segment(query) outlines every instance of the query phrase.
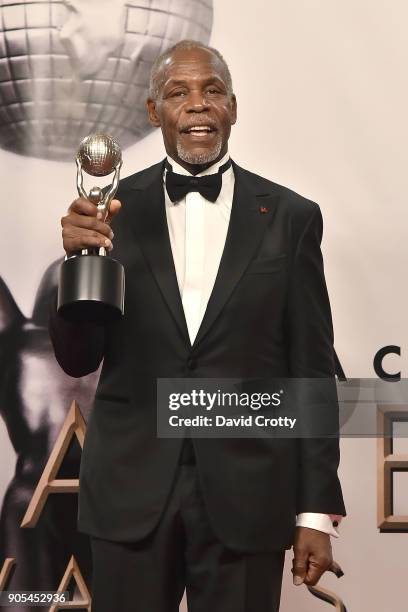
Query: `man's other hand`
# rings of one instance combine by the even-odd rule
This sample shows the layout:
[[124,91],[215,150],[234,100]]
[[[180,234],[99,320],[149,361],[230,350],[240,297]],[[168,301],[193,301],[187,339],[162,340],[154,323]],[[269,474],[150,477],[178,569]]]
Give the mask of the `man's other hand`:
[[331,543],[329,534],[313,529],[305,527],[296,527],[295,539],[293,548],[294,552],[293,566],[292,570],[293,576],[293,583],[296,585],[305,584],[309,586],[314,586],[319,580],[324,572],[330,568],[333,561]]
[[[68,256],[83,249],[104,247],[110,251],[113,247],[112,245],[113,233],[108,223],[101,220],[98,215],[98,210],[95,205],[85,198],[77,198],[70,206],[66,215],[61,218],[62,233],[63,241],[63,248]],[[120,200],[112,200],[109,209],[108,222],[119,212],[121,205]]]

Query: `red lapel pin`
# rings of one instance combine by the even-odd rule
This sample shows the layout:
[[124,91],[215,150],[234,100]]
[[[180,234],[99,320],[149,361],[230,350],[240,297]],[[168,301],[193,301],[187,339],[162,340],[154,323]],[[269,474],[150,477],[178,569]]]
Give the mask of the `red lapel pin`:
[[264,214],[268,212],[270,210],[267,207],[261,206],[260,209],[259,209],[262,214]]

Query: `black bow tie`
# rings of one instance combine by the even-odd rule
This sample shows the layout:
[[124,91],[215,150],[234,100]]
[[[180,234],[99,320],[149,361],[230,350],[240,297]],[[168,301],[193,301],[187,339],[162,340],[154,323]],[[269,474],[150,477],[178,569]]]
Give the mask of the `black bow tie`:
[[165,164],[167,169],[166,176],[166,190],[172,202],[178,202],[190,192],[198,192],[206,199],[212,202],[216,201],[221,190],[222,184],[222,175],[231,165],[231,158],[224,165],[220,167],[217,173],[199,177],[191,175],[182,175],[174,173],[170,164],[166,160]]

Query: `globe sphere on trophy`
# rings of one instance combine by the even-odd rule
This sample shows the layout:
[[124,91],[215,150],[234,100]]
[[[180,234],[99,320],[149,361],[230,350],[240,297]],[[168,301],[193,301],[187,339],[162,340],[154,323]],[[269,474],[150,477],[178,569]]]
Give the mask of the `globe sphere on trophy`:
[[[123,265],[108,256],[105,247],[95,249],[86,249],[69,257],[61,264],[58,291],[58,311],[64,318],[74,321],[90,321],[102,323],[119,318],[124,312],[125,279]],[[104,134],[92,134],[81,142],[76,158],[77,168],[77,187],[79,195],[90,200],[102,215],[101,220],[105,222],[109,212],[109,206],[118,188],[122,161],[122,155],[118,144],[111,136]],[[83,185],[83,171],[92,176],[102,177],[115,173],[111,184],[106,190],[94,186],[87,195]]]
[[144,2],[133,0],[5,0],[1,3],[0,38],[0,147],[16,153],[55,160],[70,160],[80,140],[90,133],[110,133],[124,148],[137,142],[151,130],[145,111],[145,102],[151,66],[155,58],[172,44],[184,38],[189,38],[208,43],[210,36],[213,16],[212,0],[151,0]]

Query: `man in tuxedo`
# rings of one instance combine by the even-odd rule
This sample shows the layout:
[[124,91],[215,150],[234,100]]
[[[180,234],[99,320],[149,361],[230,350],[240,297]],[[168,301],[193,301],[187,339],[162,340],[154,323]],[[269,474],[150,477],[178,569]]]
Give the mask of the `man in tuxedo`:
[[[318,205],[289,190],[239,167],[229,157],[228,142],[232,125],[236,122],[237,108],[229,69],[218,51],[195,42],[182,41],[158,58],[153,66],[147,108],[152,125],[161,128],[167,157],[164,161],[122,180],[110,210],[111,227],[98,217],[94,205],[82,197],[74,201],[62,221],[64,249],[69,257],[82,249],[101,246],[111,249],[115,233],[115,257],[126,267],[126,298],[124,319],[107,324],[69,323],[52,310],[50,329],[57,360],[71,376],[84,376],[104,362],[80,464],[79,529],[91,536],[94,568],[93,587],[93,612],[131,611],[176,612],[185,587],[189,609],[195,612],[273,612],[278,611],[285,550],[294,547],[293,574],[295,584],[313,585],[332,564],[330,537],[339,535],[333,525],[345,512],[338,476],[339,446],[337,437],[305,438],[161,438],[156,433],[156,383],[158,378],[233,378],[266,380],[274,378],[334,378],[332,322],[321,257],[322,218]],[[337,417],[337,401],[325,407]]]

